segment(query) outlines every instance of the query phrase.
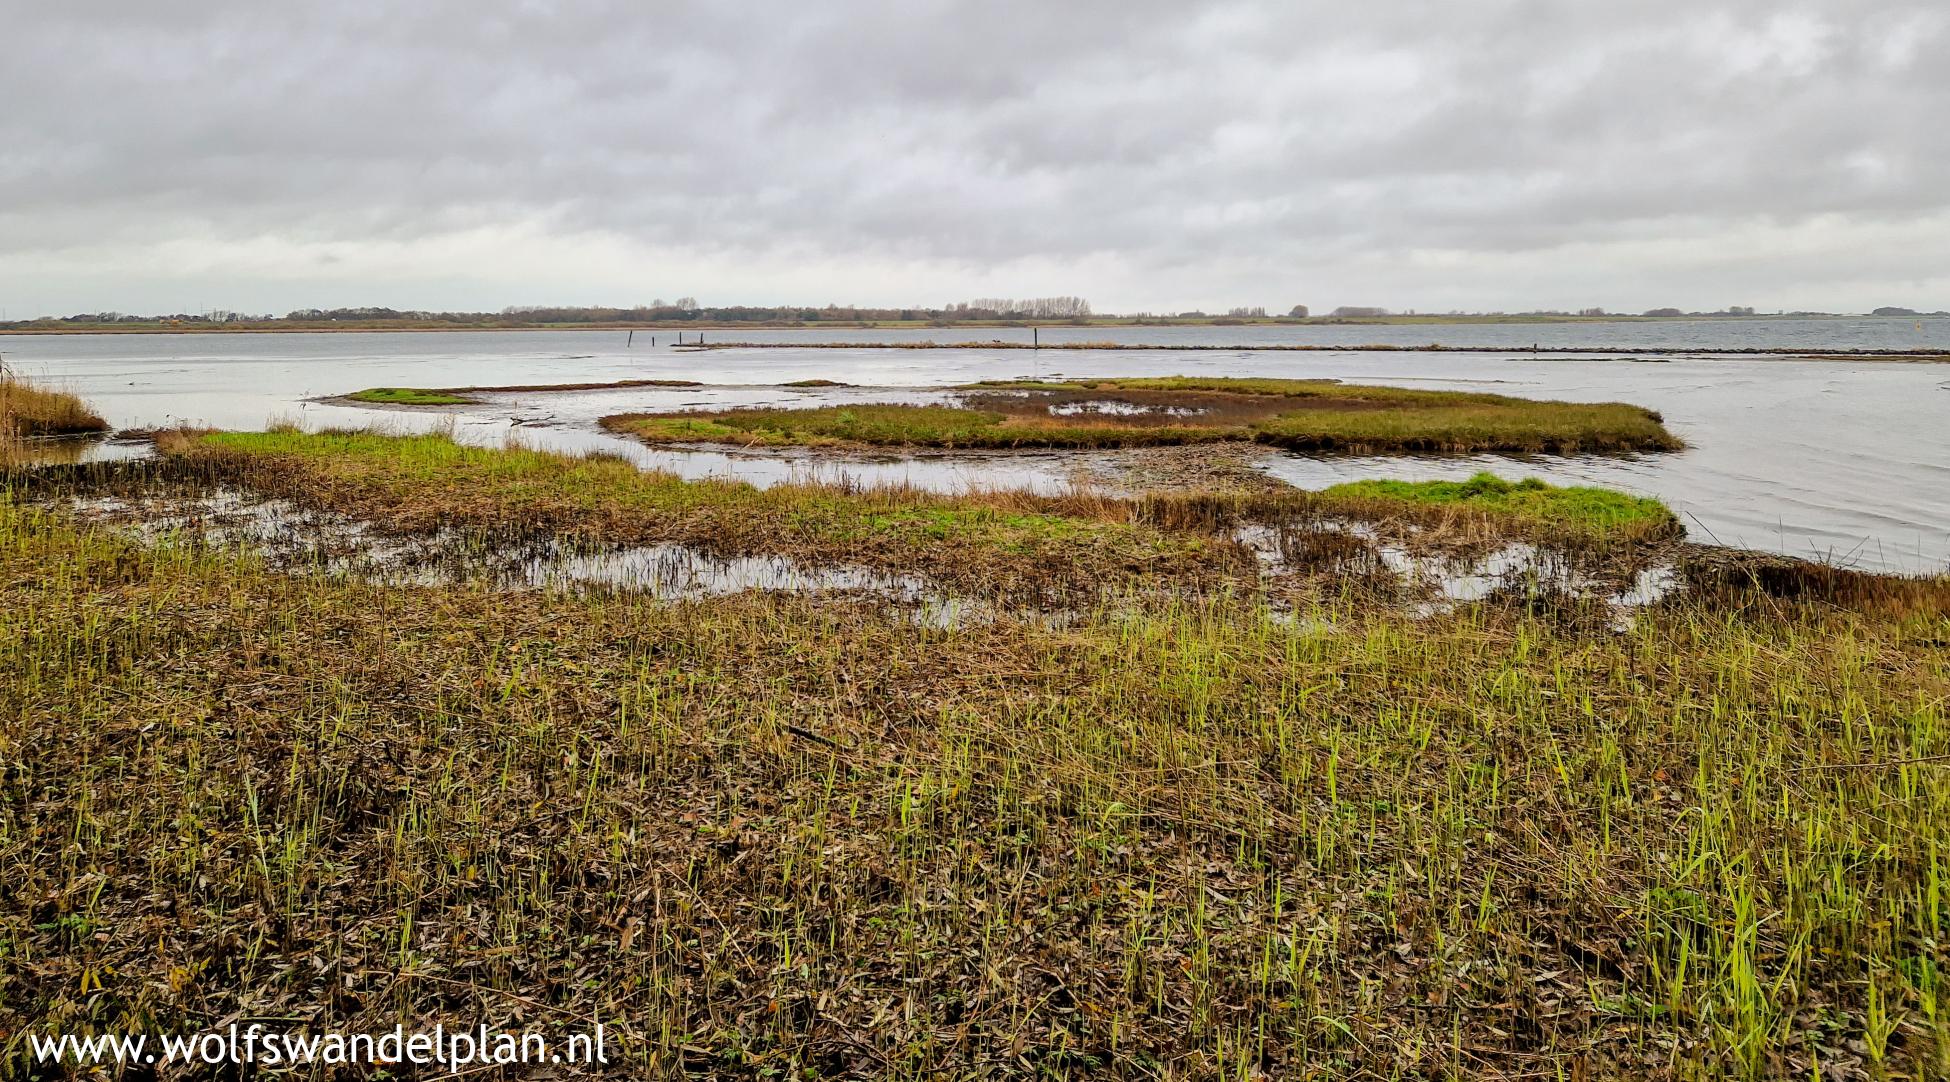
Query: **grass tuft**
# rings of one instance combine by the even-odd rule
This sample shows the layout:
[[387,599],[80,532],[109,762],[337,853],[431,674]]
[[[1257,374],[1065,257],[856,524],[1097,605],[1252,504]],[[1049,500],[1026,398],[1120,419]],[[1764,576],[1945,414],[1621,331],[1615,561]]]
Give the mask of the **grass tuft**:
[[0,376],[0,438],[26,438],[56,435],[74,435],[106,431],[110,426],[77,395],[38,386],[27,380],[12,376]]

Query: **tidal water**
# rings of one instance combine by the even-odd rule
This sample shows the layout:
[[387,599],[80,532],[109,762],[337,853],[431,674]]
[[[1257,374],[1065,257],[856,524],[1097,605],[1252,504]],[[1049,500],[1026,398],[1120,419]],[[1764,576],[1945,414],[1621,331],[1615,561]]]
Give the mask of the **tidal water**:
[[[1420,326],[1044,328],[1041,340],[1240,346],[1237,350],[1114,352],[986,350],[673,349],[675,333],[603,331],[177,335],[0,336],[0,357],[12,369],[84,395],[118,428],[192,424],[256,430],[274,422],[412,430],[451,424],[462,439],[495,444],[513,435],[533,445],[574,450],[602,448],[690,476],[734,476],[760,485],[807,478],[905,482],[943,490],[996,483],[1050,490],[1069,484],[1064,456],[881,457],[840,461],[821,456],[654,451],[600,432],[594,421],[607,413],[721,406],[926,398],[924,388],[979,379],[1179,374],[1321,378],[1583,401],[1628,401],[1660,410],[1689,450],[1632,458],[1368,457],[1270,456],[1267,470],[1309,488],[1361,477],[1454,478],[1479,470],[1617,487],[1663,498],[1681,514],[1694,538],[1879,569],[1921,573],[1950,566],[1950,365],[1687,356],[1658,361],[1549,356],[1552,347],[1715,349],[1950,349],[1950,319],[1784,320]],[[647,379],[696,379],[713,387],[494,395],[483,405],[436,415],[323,405],[315,400],[372,386],[481,386]],[[1028,330],[704,330],[706,341],[1027,341]],[[1487,346],[1505,354],[1281,353],[1252,348],[1285,343]],[[811,393],[766,386],[812,377],[859,386]]]

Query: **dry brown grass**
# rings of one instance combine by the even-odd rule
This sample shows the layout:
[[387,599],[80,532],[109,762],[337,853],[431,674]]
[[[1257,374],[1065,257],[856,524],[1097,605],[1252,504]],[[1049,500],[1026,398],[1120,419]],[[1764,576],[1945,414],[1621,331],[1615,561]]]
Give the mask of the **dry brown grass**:
[[99,432],[109,429],[108,423],[92,411],[80,397],[72,393],[44,388],[18,377],[0,376],[0,439]]

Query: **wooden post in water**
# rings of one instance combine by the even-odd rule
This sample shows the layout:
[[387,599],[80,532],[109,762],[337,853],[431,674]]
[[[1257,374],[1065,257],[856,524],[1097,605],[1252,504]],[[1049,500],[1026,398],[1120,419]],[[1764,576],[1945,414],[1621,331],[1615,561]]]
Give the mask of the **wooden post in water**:
[[1032,326],[1032,348],[1040,349],[1039,342],[1039,329]]
[[633,336],[634,332],[633,329],[628,332],[628,337],[626,340],[626,348],[633,348]]

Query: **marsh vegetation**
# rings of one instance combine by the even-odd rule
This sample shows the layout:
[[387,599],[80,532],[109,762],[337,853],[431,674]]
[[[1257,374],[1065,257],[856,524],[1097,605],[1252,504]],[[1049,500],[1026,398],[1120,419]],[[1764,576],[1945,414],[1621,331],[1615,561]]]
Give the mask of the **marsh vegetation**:
[[387,405],[432,406],[465,404],[477,401],[473,396],[456,391],[421,388],[378,387],[360,390],[345,396],[348,400],[362,403]]
[[1237,379],[1169,377],[1065,382],[1008,381],[960,387],[955,404],[848,404],[795,409],[765,408],[613,415],[602,420],[605,427],[653,443],[706,443],[764,447],[911,447],[957,449],[1097,448],[1249,441],[1290,450],[1357,453],[1440,452],[1578,453],[1674,450],[1683,445],[1651,410],[1620,403],[1587,404],[1541,401],[1488,394],[1354,385],[1328,380]]
[[1673,535],[1683,532],[1673,512],[1659,501],[1602,488],[1554,486],[1533,478],[1514,483],[1483,471],[1462,482],[1370,480],[1340,484],[1324,490],[1323,497],[1352,504],[1370,503],[1385,514],[1390,504],[1425,511],[1460,508],[1508,518],[1538,528],[1585,532],[1600,538]]
[[12,440],[49,436],[85,434],[106,431],[109,427],[106,421],[94,412],[75,394],[38,385],[28,380],[0,373],[0,443]]
[[[286,432],[168,435],[157,460],[8,472],[0,504],[0,1017],[7,1067],[24,1070],[23,1031],[188,1030],[240,1015],[322,1028],[606,1023],[622,1076],[781,1078],[1929,1077],[1950,1069],[1941,972],[1950,853],[1950,582],[1886,578],[1685,545],[1662,508],[1628,497],[1478,479],[1462,485],[1112,498],[685,482],[605,459],[462,446],[445,437]],[[627,579],[505,573],[504,555],[578,558],[659,546],[697,560],[856,569],[860,587],[661,590]],[[1435,607],[1388,552],[1471,563],[1516,545],[1549,557]],[[984,603],[981,619],[918,620],[891,580]],[[1649,571],[1670,581],[1623,608],[1613,594]]]

